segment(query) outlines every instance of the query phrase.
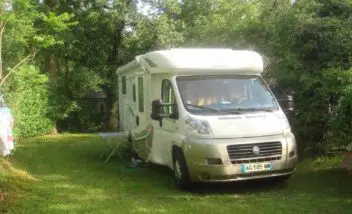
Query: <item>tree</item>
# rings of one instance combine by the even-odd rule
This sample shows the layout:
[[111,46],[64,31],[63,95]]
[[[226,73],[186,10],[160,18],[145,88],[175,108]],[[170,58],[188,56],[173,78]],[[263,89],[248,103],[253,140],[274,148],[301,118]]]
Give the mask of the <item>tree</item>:
[[272,10],[262,13],[261,23],[252,34],[253,41],[257,41],[257,48],[270,59],[265,77],[276,83],[274,87],[277,93],[288,92],[293,93],[296,101],[296,110],[298,114],[293,123],[300,142],[310,142],[305,146],[313,146],[316,152],[323,147],[326,137],[330,135],[332,128],[330,121],[332,117],[332,111],[342,97],[346,97],[346,87],[352,83],[350,78],[345,78],[349,75],[352,64],[351,57],[352,45],[349,41],[352,34],[352,26],[349,21],[352,8],[352,1],[339,1],[332,0],[326,1],[314,0],[316,1],[298,1],[292,6],[281,2]]
[[[75,24],[67,22],[72,18],[66,13],[56,16],[53,14],[46,15],[42,13],[37,13],[36,7],[32,3],[31,1],[23,0],[1,0],[0,3],[0,89],[6,80],[19,66],[35,57],[35,56],[41,48],[46,48],[63,43],[63,41],[56,38],[52,33],[57,32],[64,31],[68,29],[70,25]],[[40,28],[37,27],[35,23],[39,24]],[[12,47],[16,47],[16,49],[12,49]],[[2,45],[6,43],[6,46]]]
[[[20,111],[30,118],[35,118],[37,113],[29,109],[26,112],[26,107],[30,107],[27,103],[37,104],[43,108],[41,113],[47,113],[48,111],[46,92],[47,88],[43,81],[31,90],[21,87],[15,87],[15,85],[29,85],[26,83],[36,82],[35,78],[46,79],[37,73],[38,69],[37,67],[30,66],[30,64],[35,64],[33,60],[38,53],[44,49],[63,44],[64,43],[56,34],[67,30],[76,23],[70,22],[71,16],[67,13],[56,15],[52,13],[45,14],[38,11],[38,8],[34,1],[22,0],[0,0],[0,92],[10,95],[6,97],[10,104],[12,104],[13,109],[17,123],[22,127],[20,135],[26,132],[26,136],[31,135],[30,131],[33,130],[32,134],[40,134],[40,130],[30,129],[30,125],[27,120],[20,116]],[[41,121],[44,127],[41,131],[46,132],[48,122],[43,122],[50,120],[47,115],[43,115],[43,120],[37,117],[37,121]],[[27,94],[24,94],[21,98],[21,93],[27,90]],[[14,75],[19,71],[23,74]],[[40,95],[40,99],[34,95]]]
[[[79,126],[80,121],[77,114],[85,105],[79,103],[79,100],[92,92],[103,90],[107,96],[107,107],[110,111],[117,99],[116,90],[116,78],[115,71],[119,64],[125,62],[129,59],[123,58],[122,46],[125,31],[125,27],[128,21],[129,17],[134,16],[135,8],[134,1],[130,0],[123,1],[115,0],[113,1],[107,0],[101,1],[44,1],[40,7],[43,12],[47,13],[49,12],[58,14],[68,12],[75,15],[74,20],[80,24],[74,26],[70,32],[66,32],[60,35],[65,41],[65,45],[48,49],[43,54],[41,63],[42,69],[48,71],[51,82],[56,90],[53,94],[58,96],[52,98],[51,100],[56,108],[53,112],[56,112],[55,119],[61,120],[72,116]],[[110,113],[110,119],[114,119],[117,114]],[[116,122],[110,126],[110,129],[116,129]],[[79,78],[80,82],[76,82]]]

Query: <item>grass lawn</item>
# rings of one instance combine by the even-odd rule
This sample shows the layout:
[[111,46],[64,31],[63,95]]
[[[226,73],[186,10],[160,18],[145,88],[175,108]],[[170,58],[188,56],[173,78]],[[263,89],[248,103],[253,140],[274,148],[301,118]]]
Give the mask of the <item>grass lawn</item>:
[[286,185],[281,185],[265,182],[252,182],[225,184],[199,184],[192,192],[184,192],[175,188],[171,172],[166,168],[154,166],[150,167],[144,166],[136,168],[128,168],[128,158],[115,156],[105,165],[99,156],[103,148],[98,137],[94,135],[66,135],[54,137],[44,137],[28,139],[18,145],[14,157],[9,158],[11,165],[0,158],[0,189],[3,193],[3,201],[0,197],[0,213],[145,213],[270,213],[352,213],[352,178],[337,169],[340,162],[340,158],[305,159],[299,163],[297,172],[293,175]]

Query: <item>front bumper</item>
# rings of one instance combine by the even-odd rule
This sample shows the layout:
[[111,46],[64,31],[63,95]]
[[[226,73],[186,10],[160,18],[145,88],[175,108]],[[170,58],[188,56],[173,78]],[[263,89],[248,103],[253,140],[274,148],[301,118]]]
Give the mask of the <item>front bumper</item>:
[[[297,160],[297,150],[294,135],[290,134],[286,136],[281,135],[279,136],[272,136],[251,138],[231,139],[202,139],[192,138],[188,139],[184,146],[184,152],[191,181],[212,182],[224,182],[255,179],[266,178],[289,175],[294,172]],[[259,162],[257,158],[248,158],[245,163],[238,163],[242,160],[231,160],[228,153],[227,148],[228,145],[239,144],[258,143],[269,142],[272,141],[280,141],[282,145],[281,159],[269,157],[261,158]],[[248,164],[248,162],[256,162],[271,163],[271,170],[251,172],[242,172],[242,164]],[[207,159],[221,159],[220,163],[209,163]]]

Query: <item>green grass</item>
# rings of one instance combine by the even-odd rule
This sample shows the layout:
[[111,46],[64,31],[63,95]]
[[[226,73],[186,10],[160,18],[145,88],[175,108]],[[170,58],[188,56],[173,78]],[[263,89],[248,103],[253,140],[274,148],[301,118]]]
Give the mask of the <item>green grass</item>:
[[[266,213],[352,213],[352,178],[337,169],[341,160],[337,157],[314,159],[305,159],[299,163],[297,172],[293,175],[287,184],[283,185],[267,182],[252,182],[210,185],[206,184],[197,185],[194,190],[187,192],[181,191],[175,188],[171,172],[164,167],[152,166],[143,166],[136,168],[128,168],[127,156],[115,156],[106,164],[98,157],[104,148],[101,144],[99,138],[93,135],[72,135],[66,134],[58,137],[45,137],[28,139],[20,143],[15,154],[11,159],[12,166],[2,160],[3,165],[8,166],[3,170],[8,172],[0,174],[0,184],[6,192],[4,201],[0,201],[0,212],[15,213],[142,213]],[[26,171],[19,171],[15,169],[22,169]]]

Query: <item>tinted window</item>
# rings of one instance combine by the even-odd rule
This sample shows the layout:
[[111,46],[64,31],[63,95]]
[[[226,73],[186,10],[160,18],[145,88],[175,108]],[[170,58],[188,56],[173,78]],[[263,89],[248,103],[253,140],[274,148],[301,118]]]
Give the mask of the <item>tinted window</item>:
[[138,96],[139,106],[139,110],[140,112],[144,112],[144,92],[143,77],[138,77]]
[[126,82],[126,76],[123,76],[122,79],[122,84],[121,82],[122,86],[122,94],[126,94],[127,93]]
[[136,87],[134,83],[133,88],[133,101],[136,102]]
[[[174,93],[170,80],[163,80],[162,85],[162,100],[164,103],[171,104],[176,104],[176,101]],[[167,114],[174,114],[172,106],[167,106],[165,107],[164,108],[164,112]]]

